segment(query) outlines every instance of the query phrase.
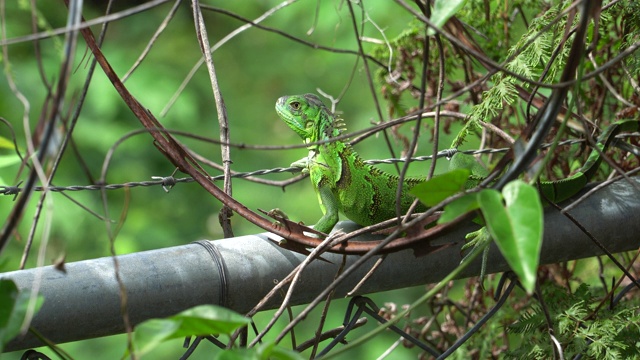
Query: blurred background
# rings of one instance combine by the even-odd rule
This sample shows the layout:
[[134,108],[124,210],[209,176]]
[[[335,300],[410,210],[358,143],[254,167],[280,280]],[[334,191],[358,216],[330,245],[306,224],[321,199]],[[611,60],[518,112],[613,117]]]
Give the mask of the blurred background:
[[[392,119],[417,106],[418,99],[405,91],[394,104],[377,77],[381,67],[370,62],[370,74],[358,56],[358,41],[346,1],[218,1],[203,1],[203,12],[221,92],[227,108],[232,143],[249,147],[231,147],[232,170],[240,172],[283,167],[307,155],[305,148],[288,148],[302,142],[274,113],[275,100],[283,95],[322,92],[339,99],[336,110],[345,120],[348,132],[362,130],[380,121]],[[139,187],[108,191],[105,203],[99,191],[66,192],[73,201],[57,193],[49,194],[25,268],[65,261],[70,262],[110,256],[110,236],[101,215],[120,222],[114,245],[117,255],[185,244],[202,239],[221,239],[223,235],[218,219],[221,204],[195,183],[185,183],[166,192],[160,187]],[[127,2],[116,2],[110,12],[123,14],[109,24],[101,49],[120,79],[130,71],[174,6],[179,5],[146,56],[125,81],[126,87],[165,127],[213,139],[219,136],[218,117],[209,77],[195,33],[190,2]],[[45,35],[66,25],[68,11],[63,2],[41,1],[4,1],[2,24],[4,47],[0,88],[0,115],[7,123],[0,125],[0,185],[16,186],[27,174],[12,146],[14,135],[20,152],[27,155],[27,141],[50,112],[50,90],[58,83],[65,35]],[[145,181],[173,174],[174,167],[156,148],[149,133],[128,134],[144,128],[121,99],[99,66],[93,76],[69,147],[63,157],[53,181],[53,186],[90,185],[98,180],[110,149],[114,149],[105,179],[108,184]],[[548,3],[524,1],[509,3],[470,1],[459,15],[467,21],[477,21],[467,28],[481,41],[488,57],[501,62],[522,34],[537,25],[529,21],[550,8]],[[312,224],[322,215],[308,178],[283,188],[234,178],[232,196],[252,210],[281,208],[292,220]],[[354,2],[356,24],[365,53],[388,59],[387,42],[417,27],[412,14],[393,1]],[[483,289],[464,280],[450,284],[441,303],[435,301],[418,309],[412,327],[423,325],[416,318],[440,311],[450,300],[480,299],[477,310],[481,313],[497,279],[490,278]],[[380,133],[355,145],[363,159],[383,159],[402,154],[415,122],[388,131],[392,152]],[[60,345],[75,358],[114,359],[124,356],[127,336],[121,335]],[[33,194],[20,224],[0,256],[0,273],[19,269],[39,193]],[[80,36],[61,113],[69,120],[78,103],[92,56]],[[398,336],[389,332],[339,358],[375,359],[397,344]],[[371,295],[378,305],[393,309],[413,301],[426,291],[423,286]],[[445,92],[451,93],[467,83],[464,70],[487,71],[476,62],[465,69],[455,64],[457,53],[448,51]],[[181,143],[212,161],[221,164],[220,146],[176,134]],[[572,272],[584,274],[581,281],[600,287],[600,273],[609,274],[595,262],[573,265]],[[184,353],[181,338],[163,344],[147,358],[176,359]],[[467,114],[483,92],[492,87],[489,81],[474,90],[478,98],[450,101],[447,108]],[[264,231],[235,214],[231,222],[235,237]],[[326,328],[341,326],[347,301],[340,298],[333,303]],[[502,320],[487,325],[487,334],[502,333],[504,324],[518,317],[518,306],[504,310]],[[438,148],[447,149],[462,122],[445,121]],[[427,119],[415,154],[431,155],[431,119]],[[522,125],[522,103],[496,117],[501,124]],[[82,12],[87,21],[105,15],[104,1],[86,1]],[[298,339],[312,338],[319,315],[318,310],[298,329]],[[398,345],[389,358],[417,358],[421,350]],[[11,195],[0,197],[0,219],[7,219],[13,206]],[[190,359],[208,359],[219,350],[211,345],[200,347]],[[428,97],[434,97],[437,78],[437,58],[434,51]],[[249,19],[253,21],[270,13],[261,23],[267,30],[252,26],[232,36]],[[413,163],[409,175],[427,175],[429,163]],[[259,328],[265,325],[273,314],[265,311],[254,318]],[[406,59],[417,54],[395,52],[389,67]],[[471,342],[455,355],[462,358],[476,354]],[[421,69],[403,69],[404,75],[413,71],[412,85],[419,85]],[[124,12],[141,4],[154,5],[147,9],[124,17]],[[463,148],[478,148],[481,138],[469,136]],[[599,115],[610,118],[618,109],[609,103]],[[295,175],[281,174],[263,177],[272,180],[287,180]],[[282,146],[276,150],[251,150],[254,145]],[[21,353],[1,354],[2,359],[20,358]],[[27,36],[35,32],[44,36],[37,42]],[[90,28],[97,37],[102,27],[97,24]],[[49,222],[51,226],[43,244],[43,230]],[[611,48],[621,49],[626,45],[622,39]],[[485,5],[493,11],[478,17]],[[281,319],[275,329],[285,327],[286,321]],[[222,172],[206,167],[211,176]],[[614,55],[598,53],[597,60]],[[55,128],[61,135],[64,128],[58,123]],[[457,314],[466,327],[465,315]],[[380,166],[393,173],[393,166]],[[437,172],[447,167],[440,162]],[[450,321],[444,314],[438,321]],[[362,331],[373,328],[372,321]],[[605,16],[617,16],[613,10]]]

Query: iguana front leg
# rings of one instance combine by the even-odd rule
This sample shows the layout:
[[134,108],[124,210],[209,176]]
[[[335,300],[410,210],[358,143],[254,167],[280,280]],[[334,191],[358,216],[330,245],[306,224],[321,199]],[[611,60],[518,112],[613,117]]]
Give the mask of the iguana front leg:
[[[289,167],[301,169],[301,174],[308,174],[309,172],[308,166],[309,162],[308,156],[292,163]],[[279,217],[283,218],[287,220],[289,219],[287,215],[279,208],[275,208],[267,212],[267,215],[274,218]],[[281,226],[283,225],[277,219],[274,223],[274,225]]]
[[290,167],[299,168],[301,169],[301,173],[305,175],[310,173],[309,172],[309,161],[310,161],[308,157],[306,157],[291,163]]
[[[333,193],[330,187],[325,184],[323,185],[318,185],[317,192],[319,202],[323,215],[320,219],[314,226],[314,230],[327,234],[331,231],[339,219],[339,201]],[[291,164],[291,167],[301,168],[302,174],[309,174],[309,165],[312,160],[312,155],[301,159]]]
[[[314,230],[328,235],[338,221],[339,217],[338,213],[339,211],[339,204],[337,199],[331,190],[329,186],[323,185],[318,187],[317,192],[320,206],[324,215],[320,219],[313,227]],[[288,220],[288,216],[279,209],[275,208],[268,212],[266,214],[273,217],[276,215]],[[282,225],[278,220],[273,225]],[[314,234],[314,236],[318,236],[318,234]],[[299,161],[307,160],[306,159],[301,160]]]
[[339,217],[338,213],[339,211],[339,202],[328,185],[321,185],[317,187],[317,192],[320,205],[324,215],[322,217],[314,226],[314,230],[327,234],[330,232],[338,221]]

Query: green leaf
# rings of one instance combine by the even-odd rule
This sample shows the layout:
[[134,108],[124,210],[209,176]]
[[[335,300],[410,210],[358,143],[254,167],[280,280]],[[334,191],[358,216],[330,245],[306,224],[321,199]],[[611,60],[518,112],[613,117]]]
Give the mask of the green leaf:
[[[466,0],[435,0],[434,7],[431,16],[431,20],[437,27],[441,28],[464,4]],[[435,31],[431,28],[429,28],[427,34],[430,36],[434,35]]]
[[240,349],[235,349],[225,350],[217,353],[213,360],[262,360],[261,358],[253,348],[244,348]]
[[[16,154],[11,154],[9,155],[0,155],[0,168],[2,168],[12,166],[18,164],[22,161],[18,155]],[[0,185],[8,184],[8,182],[7,184],[1,175],[0,177]]]
[[140,324],[135,327],[134,337],[135,351],[138,357],[151,351],[157,347],[161,343],[167,340],[177,337],[173,335],[177,333],[181,322],[167,319],[150,319]]
[[[273,346],[269,351],[268,356],[269,359],[282,360],[301,360],[305,359],[301,354],[292,350],[279,346]],[[263,359],[264,357],[264,353],[263,351]]]
[[470,173],[469,169],[457,169],[435,176],[431,179],[423,183],[418,184],[410,190],[410,194],[418,198],[423,203],[428,206],[434,206],[447,198],[463,190]]
[[0,155],[0,168],[11,166],[20,163],[21,161],[20,157],[16,154],[12,154],[8,155]]
[[14,143],[10,140],[4,137],[0,136],[0,148],[11,149],[15,149]]
[[[502,197],[499,192],[489,189],[478,194],[478,200],[488,228],[498,247],[512,269],[519,277],[524,288],[530,293],[534,291],[543,231],[543,221],[542,206],[537,192],[535,188],[517,179],[504,187]],[[505,204],[501,203],[504,196]]]
[[438,219],[437,223],[440,224],[447,223],[468,212],[479,208],[477,197],[477,193],[472,193],[464,196],[455,200],[449,204],[444,207],[444,211],[440,218]]
[[[31,292],[26,290],[20,291],[12,280],[0,280],[0,353],[8,342],[18,335],[23,324],[26,315],[29,309],[31,297]],[[35,299],[36,302],[33,310],[35,314],[41,307],[44,300],[42,296],[37,296]]]
[[250,319],[226,308],[212,305],[200,305],[184,311],[171,318],[182,321],[181,328],[182,333],[179,337],[190,335],[205,335],[214,333],[219,334],[230,334],[237,329],[250,323]]
[[489,172],[474,156],[459,152],[456,152],[451,158],[449,165],[449,170],[458,169],[469,169],[472,175],[483,178],[487,176]]
[[215,334],[230,334],[237,329],[250,323],[250,319],[228,309],[213,305],[200,305],[184,311],[180,313],[165,319],[154,319],[148,320],[135,327],[135,336],[136,354],[140,356],[152,350],[159,344],[164,341],[171,339],[192,336]]
[[214,360],[267,360],[265,359],[274,360],[300,360],[304,359],[300,354],[296,352],[271,343],[265,343],[253,348],[230,349],[218,353]]

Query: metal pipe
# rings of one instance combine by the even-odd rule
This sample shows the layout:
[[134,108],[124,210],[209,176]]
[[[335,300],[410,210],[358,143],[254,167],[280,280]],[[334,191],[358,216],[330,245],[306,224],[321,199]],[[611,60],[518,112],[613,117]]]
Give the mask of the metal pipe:
[[[270,239],[278,240],[272,233],[253,235],[215,241],[203,241],[181,246],[118,256],[118,269],[127,293],[127,310],[133,324],[152,318],[164,317],[200,304],[218,304],[242,313],[248,312],[273,286],[275,281],[281,280],[303,260],[305,256],[279,248]],[[31,289],[39,282],[39,291],[46,299],[31,325],[52,341],[60,343],[110,335],[124,332],[120,306],[120,291],[115,277],[114,259],[107,257],[65,264],[66,274],[50,266],[0,274],[0,278],[14,280],[20,289]],[[640,247],[640,192],[625,181],[620,181],[599,191],[570,212],[612,252],[628,251]],[[388,255],[380,267],[358,292],[363,294],[437,282],[459,264],[464,235],[478,228],[471,224],[465,224],[437,239],[438,243],[452,242],[456,245],[416,259],[410,249]],[[601,251],[565,217],[552,209],[547,209],[545,217],[545,234],[541,258],[543,264],[601,255]],[[324,261],[314,261],[304,273],[292,299],[293,305],[307,303],[332,281],[343,256],[338,254],[323,254]],[[337,296],[344,296],[364,275],[376,259],[374,257],[337,288]],[[509,270],[506,262],[495,248],[489,254],[487,274]],[[40,342],[28,333],[24,338],[15,339],[5,347],[4,352],[40,346]],[[480,274],[479,260],[464,271],[462,278]],[[344,221],[340,225],[348,232],[354,224]],[[346,256],[347,267],[359,257]],[[271,308],[278,306],[277,300],[266,307]],[[635,183],[640,184],[640,178],[634,178]]]

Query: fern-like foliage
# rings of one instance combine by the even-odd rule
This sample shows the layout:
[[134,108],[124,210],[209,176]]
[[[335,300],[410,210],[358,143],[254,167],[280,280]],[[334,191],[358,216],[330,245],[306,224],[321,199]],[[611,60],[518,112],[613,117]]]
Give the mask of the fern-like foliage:
[[[522,35],[518,42],[508,50],[507,58],[512,59],[505,64],[505,68],[513,73],[532,80],[539,80],[544,69],[546,72],[545,80],[554,80],[564,65],[567,53],[561,53],[552,64],[548,64],[552,53],[562,40],[560,28],[564,22],[550,23],[559,14],[561,6],[553,6],[545,14],[533,20],[526,33]],[[483,92],[482,101],[471,108],[466,124],[452,143],[452,148],[457,148],[464,142],[467,136],[481,130],[480,122],[489,122],[502,114],[504,106],[514,104],[518,98],[518,92],[514,84],[521,84],[525,89],[528,85],[521,80],[509,74],[500,72],[491,77],[489,83],[490,89]],[[549,25],[556,30],[543,32],[541,30]]]
[[542,329],[545,324],[545,320],[544,315],[541,310],[539,306],[535,305],[528,311],[523,312],[518,321],[508,326],[506,330],[511,333],[526,334],[532,334],[538,332]]
[[637,304],[629,303],[619,305],[613,310],[600,311],[597,317],[590,316],[598,304],[587,285],[582,283],[573,294],[567,294],[565,288],[549,284],[542,289],[552,325],[551,333],[548,327],[546,317],[540,305],[534,305],[520,315],[518,321],[506,327],[509,333],[522,335],[520,347],[506,353],[506,359],[548,359],[554,357],[554,347],[550,337],[550,333],[559,341],[565,358],[571,358],[579,353],[588,359],[627,359],[640,357],[640,309]]
[[[482,146],[496,148],[506,146],[496,127],[515,138],[521,133],[536,110],[542,106],[551,92],[549,88],[532,86],[528,80],[550,84],[558,83],[574,38],[572,30],[582,15],[573,6],[576,1],[564,0],[550,2],[530,0],[496,1],[469,0],[442,29],[459,40],[426,38],[425,24],[415,19],[395,38],[374,47],[371,54],[380,66],[375,79],[386,102],[389,117],[399,117],[415,111],[432,111],[439,85],[443,87],[444,109],[467,114],[466,121],[443,117],[440,135],[457,134],[454,140],[440,138],[441,149],[451,142],[456,148],[488,128],[488,136],[482,138]],[[567,284],[573,287],[581,280],[563,268],[549,271],[556,274],[542,280],[544,307],[533,298],[512,295],[511,307],[505,306],[483,326],[480,333],[467,339],[449,358],[454,359],[478,358],[543,359],[558,358],[552,338],[557,340],[565,359],[580,354],[583,359],[640,358],[640,302],[633,298],[625,300],[609,311],[600,306],[602,293],[581,284],[574,292],[567,291]],[[617,55],[637,47],[640,40],[640,0],[604,0],[598,21],[592,21],[584,41],[588,46],[580,67],[581,81],[570,87],[566,107],[562,113],[575,137],[584,132],[583,121],[597,125],[587,131],[597,135],[596,129],[618,119],[636,118],[640,112],[640,96],[637,91],[640,74],[640,49],[622,59]],[[434,303],[434,320],[427,329],[421,316],[411,328],[414,336],[424,339],[442,351],[453,345],[472,323],[485,314],[493,304],[487,296],[474,298],[470,286],[464,297],[450,307]],[[583,144],[556,149],[545,164],[544,178],[550,180],[562,179],[583,164],[587,148]],[[638,168],[637,159],[609,156],[624,170]],[[429,45],[425,94],[420,93],[426,39]],[[506,71],[494,72],[485,59],[501,64]],[[442,65],[445,75],[441,84],[437,74]],[[418,109],[422,94],[425,100],[423,109]],[[434,126],[432,121],[422,121],[424,127]],[[496,159],[486,156],[489,164]],[[629,140],[636,146],[638,140]]]
[[[637,42],[640,38],[640,2],[633,0],[628,0],[622,1],[617,5],[617,10],[623,15],[619,17],[626,19],[623,25],[625,35],[621,43],[621,48],[625,48]],[[637,51],[626,58],[626,64],[630,75],[636,77],[640,76],[640,52]]]

